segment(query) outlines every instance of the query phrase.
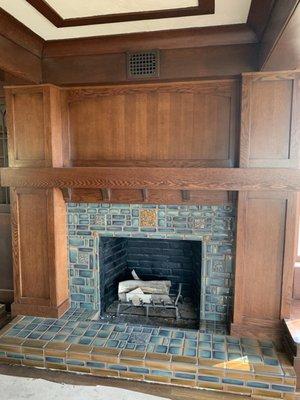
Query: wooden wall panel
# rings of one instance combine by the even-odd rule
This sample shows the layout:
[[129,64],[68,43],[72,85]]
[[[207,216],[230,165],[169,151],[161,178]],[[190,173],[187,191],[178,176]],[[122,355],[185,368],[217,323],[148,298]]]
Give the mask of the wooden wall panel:
[[269,336],[275,339],[279,339],[281,332],[281,320],[289,316],[292,293],[293,262],[290,256],[294,249],[293,239],[296,227],[295,221],[296,217],[296,193],[288,194],[284,192],[240,192],[238,202],[238,219],[236,260],[234,319],[231,329],[231,334],[261,337]]
[[5,89],[7,112],[8,117],[7,120],[9,135],[8,145],[9,149],[9,165],[15,167],[36,167],[61,166],[63,162],[62,145],[62,129],[61,106],[60,90],[54,86],[48,85],[37,86],[9,87]]
[[12,190],[12,221],[14,276],[15,300],[12,306],[13,314],[51,316],[56,317],[62,314],[68,307],[67,250],[66,240],[67,236],[66,227],[66,213],[64,201],[60,191],[56,189],[49,190],[17,188]]
[[242,117],[240,164],[241,167],[289,167],[300,168],[300,149],[299,136],[300,128],[299,105],[300,97],[299,72],[291,72],[289,73],[278,73],[244,74],[243,80]]
[[71,202],[75,203],[79,202],[100,203],[104,203],[139,204],[143,203],[154,204],[205,204],[214,205],[225,204],[233,200],[233,193],[224,191],[201,191],[193,190],[191,191],[170,189],[168,190],[129,189],[90,189],[76,189],[62,190],[66,202]]
[[21,277],[18,293],[21,298],[40,299],[44,300],[46,305],[50,305],[49,279],[48,281],[49,271],[47,245],[47,231],[45,228],[47,225],[47,196],[45,191],[41,190],[36,190],[27,192],[23,190],[16,193],[17,197],[18,222],[19,230],[19,252],[18,256],[21,261],[19,266],[20,270],[19,276]]
[[70,164],[75,166],[94,165],[100,165],[104,162],[116,162],[141,161],[160,162],[164,165],[188,162],[209,166],[218,166],[222,167],[235,165],[235,147],[237,130],[236,123],[238,116],[237,96],[238,92],[237,82],[232,80],[213,81],[182,82],[163,84],[141,84],[132,86],[124,85],[91,89],[70,89],[69,94],[68,119],[69,123],[70,157]]
[[[251,286],[251,290],[245,290],[243,314],[243,318],[254,318],[271,320],[280,318],[281,288],[281,284],[283,265],[284,239],[286,211],[286,198],[275,198],[271,195],[264,198],[257,194],[249,193],[247,197],[247,211],[245,231],[245,259],[246,261],[243,278],[246,283],[255,280],[257,285]],[[263,282],[267,282],[268,290],[264,287]]]
[[10,303],[13,299],[13,278],[12,255],[11,230],[10,211],[10,205],[0,205],[0,270],[0,302],[5,303]]

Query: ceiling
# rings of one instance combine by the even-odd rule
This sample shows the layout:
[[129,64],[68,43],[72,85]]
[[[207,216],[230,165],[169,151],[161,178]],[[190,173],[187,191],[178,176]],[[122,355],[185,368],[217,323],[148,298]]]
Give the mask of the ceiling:
[[47,0],[47,2],[53,9],[57,11],[60,16],[65,19],[70,18],[94,16],[95,15],[102,15],[124,13],[142,11],[148,11],[170,9],[185,8],[199,5],[197,0],[142,0],[113,0],[115,1],[107,0],[87,0],[89,1],[81,0],[64,1],[58,0]]
[[251,5],[251,0],[215,0],[215,5],[213,0],[100,0],[46,0],[8,0],[0,0],[0,7],[10,14],[45,40],[54,40],[142,32],[226,25],[246,23]]

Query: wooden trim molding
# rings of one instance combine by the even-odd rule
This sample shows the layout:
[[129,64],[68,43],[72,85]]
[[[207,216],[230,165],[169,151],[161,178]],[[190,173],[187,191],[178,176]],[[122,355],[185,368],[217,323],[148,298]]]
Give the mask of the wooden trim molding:
[[170,18],[174,18],[197,15],[214,14],[215,10],[215,0],[199,0],[197,6],[183,8],[160,10],[125,13],[102,15],[63,19],[56,10],[55,10],[44,0],[25,0],[31,5],[54,25],[59,28],[63,27],[80,26],[98,24],[114,23],[119,22],[156,19]]
[[195,28],[179,29],[151,32],[134,33],[118,35],[110,35],[106,36],[46,41],[44,46],[43,57],[45,58],[75,56],[121,53],[129,51],[136,51],[154,49],[176,49],[226,45],[249,44],[257,43],[257,37],[254,31],[246,24],[223,25],[222,26]]
[[13,187],[42,189],[53,188],[77,188],[122,189],[167,189],[196,190],[255,191],[265,190],[300,191],[300,169],[234,168],[160,168],[142,167],[138,168],[118,167],[74,167],[70,168],[1,168],[1,185]]

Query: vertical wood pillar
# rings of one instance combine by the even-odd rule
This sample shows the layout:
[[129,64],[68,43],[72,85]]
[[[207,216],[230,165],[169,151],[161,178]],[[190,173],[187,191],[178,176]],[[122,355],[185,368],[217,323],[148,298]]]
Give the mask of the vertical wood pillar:
[[[240,192],[238,198],[235,295],[233,323],[230,332],[235,335],[279,339],[282,331],[282,320],[290,316],[292,296],[293,273],[296,239],[297,193],[283,191],[276,191]],[[240,153],[240,168],[262,167],[274,168],[274,176],[277,168],[299,168],[300,161],[299,86],[299,73],[291,72],[289,73],[268,73],[246,74],[243,78],[241,128]]]
[[[57,189],[39,189],[18,187],[11,189],[11,197],[12,205],[11,209],[13,250],[14,281],[15,297],[12,309],[14,315],[18,314],[51,317],[58,317],[68,309],[69,305],[67,265],[67,231],[66,208],[61,191]],[[32,87],[11,87],[6,90],[6,98],[8,117],[8,126],[9,166],[17,168],[36,167],[59,167],[63,165],[62,125],[61,110],[61,96],[60,89],[51,85],[43,85]]]

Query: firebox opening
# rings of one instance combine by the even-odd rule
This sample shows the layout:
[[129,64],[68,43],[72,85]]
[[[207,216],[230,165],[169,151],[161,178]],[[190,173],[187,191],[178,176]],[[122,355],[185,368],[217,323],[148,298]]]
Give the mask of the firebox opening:
[[[169,325],[183,327],[195,327],[199,324],[201,284],[201,260],[202,246],[200,241],[173,240],[165,239],[123,238],[101,237],[100,242],[100,305],[101,317],[106,319],[120,322],[143,323],[149,323],[153,325]],[[146,317],[146,307],[123,304],[118,316],[117,309],[120,302],[118,291],[119,282],[133,280],[132,273],[133,269],[142,281],[171,281],[170,298],[175,302],[181,284],[182,297],[178,303],[179,317],[176,321],[176,309],[150,306],[148,310],[150,316]]]

